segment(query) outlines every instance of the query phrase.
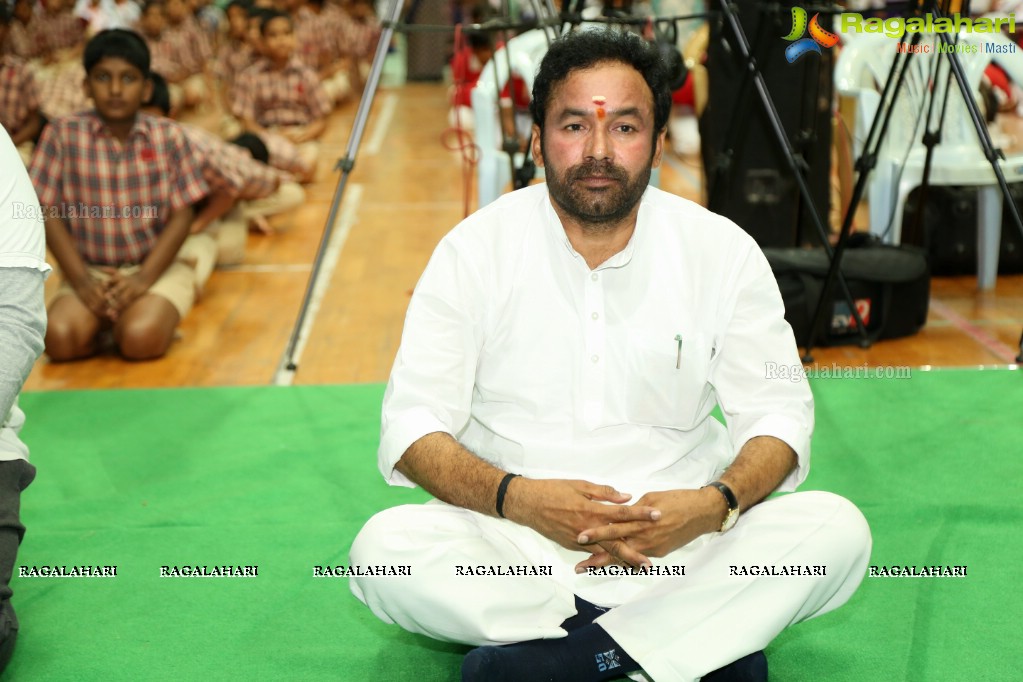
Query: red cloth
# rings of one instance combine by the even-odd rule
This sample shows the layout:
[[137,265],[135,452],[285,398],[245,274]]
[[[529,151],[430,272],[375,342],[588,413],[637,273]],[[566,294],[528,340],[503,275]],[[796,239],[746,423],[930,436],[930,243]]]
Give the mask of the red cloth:
[[677,105],[686,105],[693,106],[695,102],[693,78],[691,73],[688,73],[685,81],[682,87],[673,92],[672,99],[673,103]]
[[[478,64],[478,60],[474,60],[472,48],[467,45],[453,55],[451,62],[452,76],[455,86],[455,91],[452,102],[453,106],[460,106],[471,107],[471,91],[476,87],[482,70],[474,68],[474,61]],[[527,89],[525,81],[517,75],[513,74],[510,83],[506,83],[501,93],[501,97],[512,97],[516,108],[527,108],[531,100],[531,94]],[[513,86],[515,93],[511,95]]]
[[1001,90],[1004,94],[1006,101],[1013,99],[1010,85],[1010,80],[1004,70],[997,65],[992,63],[985,68],[984,75],[994,89]]

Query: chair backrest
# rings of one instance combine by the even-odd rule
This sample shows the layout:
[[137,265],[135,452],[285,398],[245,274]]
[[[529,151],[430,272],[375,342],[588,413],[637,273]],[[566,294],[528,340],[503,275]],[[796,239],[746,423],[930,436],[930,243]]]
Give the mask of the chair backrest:
[[[907,70],[902,89],[896,100],[890,125],[882,151],[904,154],[909,138],[921,144],[926,122],[928,100],[933,96],[932,129],[941,113],[941,105],[948,90],[947,106],[942,127],[942,144],[948,146],[959,145],[980,150],[976,130],[954,76],[949,80],[950,56],[939,52],[942,42],[937,35],[924,35],[919,44],[929,52],[903,56]],[[880,96],[897,53],[899,41],[879,34],[859,35],[844,47],[836,61],[834,80],[836,91],[840,94],[857,98],[857,117],[854,135],[857,156],[861,151],[880,102]],[[980,101],[980,89],[985,69],[993,62],[1002,67],[1014,81],[1023,86],[1023,55],[1018,48],[1014,52],[994,53],[988,49],[988,45],[1008,45],[1012,41],[1000,34],[963,33],[958,38],[964,47],[978,51],[958,54],[970,92],[975,101]]]

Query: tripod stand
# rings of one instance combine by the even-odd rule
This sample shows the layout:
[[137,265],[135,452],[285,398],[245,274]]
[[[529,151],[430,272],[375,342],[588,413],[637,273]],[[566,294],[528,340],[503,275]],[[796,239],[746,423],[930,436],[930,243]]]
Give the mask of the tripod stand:
[[[731,165],[735,151],[734,141],[748,111],[744,103],[748,98],[750,86],[754,88],[763,114],[766,116],[769,127],[797,188],[805,209],[804,213],[812,226],[829,259],[833,259],[834,253],[829,241],[823,218],[807,182],[808,167],[804,157],[795,150],[787,135],[776,105],[769,91],[760,66],[733,6],[728,0],[722,0],[720,8],[728,40],[727,45],[734,50],[744,69],[739,91],[738,102],[732,109],[726,136],[726,146],[717,161],[716,172],[708,174],[709,207],[713,210],[719,210],[715,201],[725,182],[724,173]],[[862,344],[869,344],[864,324],[844,277],[839,272],[835,276],[855,323]],[[807,344],[812,344],[812,338],[807,340]],[[831,8],[821,8],[823,12]]]
[[342,171],[337,184],[298,315],[286,348],[274,377],[274,384],[290,384],[297,367],[298,357],[307,334],[306,321],[310,310],[318,306],[322,294],[320,274],[331,243],[331,239],[349,176],[354,166],[356,153],[361,140],[383,69],[384,62],[402,7],[400,0],[392,0],[367,80],[344,155],[337,163],[336,169]]
[[[851,234],[852,216],[863,195],[870,173],[876,167],[879,151],[888,134],[889,126],[913,59],[919,53],[920,33],[914,33],[909,45],[905,49],[906,37],[902,37],[883,89],[878,110],[873,119],[862,153],[856,163],[857,181],[842,224],[840,235],[815,312],[810,328],[804,361],[809,361],[814,335],[841,267],[841,262]],[[942,59],[947,60],[948,69],[938,129],[934,131],[928,130],[924,137],[927,153],[924,164],[921,185],[925,194],[932,166],[935,145],[941,141],[941,130],[949,102],[949,94],[953,76],[971,123],[977,134],[984,157],[990,165],[1001,191],[1001,199],[1008,206],[1016,226],[1023,232],[1023,224],[1016,206],[1011,197],[1006,179],[998,160],[1005,157],[993,144],[952,39],[947,33],[937,33]],[[929,6],[922,10],[924,14],[930,13],[935,20],[946,18],[938,6]],[[926,109],[929,121],[937,97],[932,90]],[[1023,362],[1023,337],[1021,337],[1018,362]]]
[[[332,248],[334,230],[339,214],[348,179],[354,167],[356,156],[377,91],[391,39],[397,27],[409,32],[410,27],[398,23],[404,5],[402,0],[391,0],[391,4],[382,24],[383,28],[343,157],[338,161],[334,169],[341,171],[298,314],[286,348],[277,367],[273,380],[277,384],[290,384],[297,370],[299,359],[309,331],[307,326],[311,313],[317,309],[329,279],[323,277],[324,265]],[[485,30],[499,31],[528,28],[538,25],[552,28],[561,22],[554,15],[550,0],[534,0],[534,6],[540,18],[535,24],[519,24],[507,21],[488,22],[487,26],[472,26],[472,30]],[[452,32],[453,26],[424,26],[422,30]],[[333,247],[336,254],[338,246]]]

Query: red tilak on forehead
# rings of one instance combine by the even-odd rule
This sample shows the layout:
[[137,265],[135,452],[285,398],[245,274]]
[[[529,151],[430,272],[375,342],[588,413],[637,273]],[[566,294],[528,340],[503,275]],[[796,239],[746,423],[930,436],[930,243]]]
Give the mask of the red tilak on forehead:
[[596,112],[598,119],[602,120],[606,117],[606,112],[604,106],[606,103],[606,97],[597,95],[592,97],[593,102],[597,108]]

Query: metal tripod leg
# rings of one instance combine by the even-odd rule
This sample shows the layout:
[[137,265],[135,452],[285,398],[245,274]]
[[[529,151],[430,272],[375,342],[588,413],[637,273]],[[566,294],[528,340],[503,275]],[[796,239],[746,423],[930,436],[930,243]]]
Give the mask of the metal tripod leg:
[[[728,0],[721,1],[722,13],[728,24],[753,83],[764,111],[768,118],[775,137],[783,151],[793,177],[826,253],[829,258],[833,258],[833,252],[822,218],[814,201],[794,151],[785,133],[779,114],[754,57],[752,56],[749,43],[744,31]],[[845,279],[840,272],[836,272],[837,279],[843,295],[849,307],[862,340],[867,341],[866,331]],[[815,327],[811,325],[806,346],[812,346]]]
[[[863,196],[870,173],[876,166],[878,152],[886,137],[897,99],[902,90],[910,61],[921,38],[921,34],[914,33],[910,42],[911,49],[899,52],[893,61],[885,82],[877,112],[874,117],[860,156],[856,161],[857,181],[844,217],[838,241],[833,254],[820,296],[816,305],[804,351],[803,363],[813,362],[811,353],[816,335],[816,330],[823,316],[825,308],[830,300],[834,285],[839,276],[841,264],[851,232],[854,213]],[[857,315],[857,324],[865,335],[865,329]],[[899,43],[906,42],[904,37]]]
[[[1013,200],[1006,180],[1001,168],[998,163],[999,158],[1004,159],[1004,154],[994,146],[985,122],[980,112],[978,105],[973,96],[957,53],[950,49],[945,53],[949,60],[952,72],[957,82],[959,89],[978,135],[985,156],[989,162],[996,177],[1006,204],[1007,204],[1014,223],[1023,235],[1023,222],[1018,208]],[[948,49],[952,44],[950,37],[944,33],[938,33],[939,38]],[[939,8],[934,8],[932,12],[936,19],[946,18]],[[1020,347],[1020,354],[1017,358],[1017,362],[1023,362],[1023,336],[1021,336]]]
[[357,152],[377,89],[390,42],[402,8],[401,0],[392,0],[367,80],[344,155],[336,164],[335,169],[341,171],[303,299],[291,336],[274,377],[274,383],[288,383],[292,374],[297,370],[300,347],[305,341],[305,323],[321,273],[323,262],[339,211],[349,175],[353,169]]

